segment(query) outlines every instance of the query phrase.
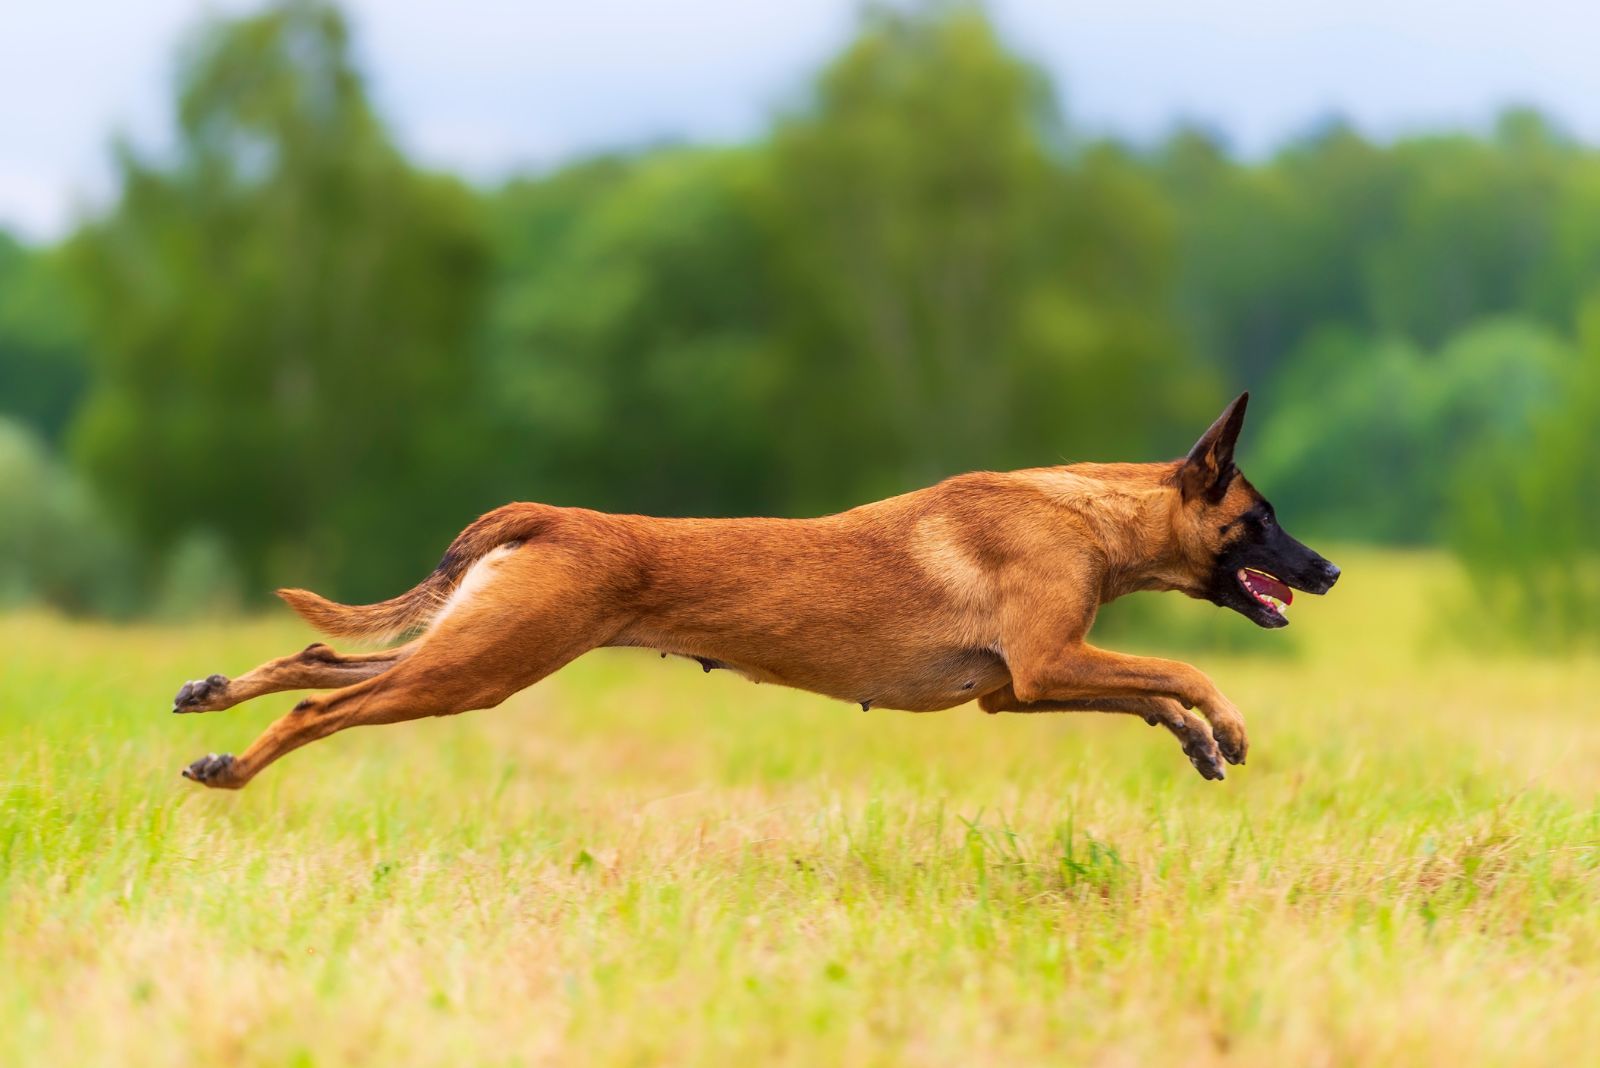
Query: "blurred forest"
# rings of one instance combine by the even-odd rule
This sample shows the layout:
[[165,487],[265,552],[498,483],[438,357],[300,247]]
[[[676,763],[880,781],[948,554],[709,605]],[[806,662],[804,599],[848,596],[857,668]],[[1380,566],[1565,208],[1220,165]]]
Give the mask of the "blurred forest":
[[276,584],[309,585],[347,599],[384,597],[418,580],[465,521],[510,498],[667,514],[813,514],[919,486],[964,469],[1178,456],[1233,392],[1257,389],[1243,463],[1297,534],[1454,549],[1496,611],[1558,638],[1600,628],[1600,155],[1531,110],[1506,110],[1489,134],[1445,133],[1382,143],[1330,120],[1263,160],[1239,160],[1212,131],[1181,127],[1152,147],[1081,135],[1052,85],[1001,41],[978,7],[871,8],[852,42],[757,142],[733,147],[659,146],[595,158],[483,189],[412,164],[372,106],[337,9],[295,0],[198,28],[179,56],[172,149],[114,143],[120,195],[58,246],[32,248],[0,234],[0,601],[42,600],[73,612],[186,611],[252,601]]

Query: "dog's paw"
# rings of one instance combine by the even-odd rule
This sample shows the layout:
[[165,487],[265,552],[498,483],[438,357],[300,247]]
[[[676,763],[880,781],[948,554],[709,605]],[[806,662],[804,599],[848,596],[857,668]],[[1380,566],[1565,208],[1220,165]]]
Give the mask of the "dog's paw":
[[210,754],[196,760],[181,771],[182,777],[209,787],[228,787],[231,783],[235,758],[230,754]]
[[1244,765],[1248,749],[1248,739],[1241,720],[1212,725],[1217,744],[1224,758],[1231,764]]
[[191,680],[181,687],[174,699],[172,712],[177,713],[189,713],[216,710],[226,707],[222,702],[230,681],[226,676],[214,674],[203,679]]
[[1225,697],[1219,694],[1201,707],[1210,724],[1217,743],[1225,759],[1231,764],[1244,765],[1248,747],[1248,739],[1243,718],[1236,707]]
[[1220,781],[1226,779],[1222,752],[1210,732],[1197,722],[1183,733],[1181,741],[1183,751],[1197,771],[1208,781]]

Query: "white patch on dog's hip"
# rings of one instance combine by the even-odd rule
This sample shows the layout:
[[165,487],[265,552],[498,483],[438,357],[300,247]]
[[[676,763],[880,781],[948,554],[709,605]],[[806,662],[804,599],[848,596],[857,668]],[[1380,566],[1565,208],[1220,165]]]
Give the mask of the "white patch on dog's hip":
[[498,546],[473,563],[430,622],[430,629],[436,627],[455,611],[465,604],[483,589],[490,580],[495,566],[520,547],[520,543]]

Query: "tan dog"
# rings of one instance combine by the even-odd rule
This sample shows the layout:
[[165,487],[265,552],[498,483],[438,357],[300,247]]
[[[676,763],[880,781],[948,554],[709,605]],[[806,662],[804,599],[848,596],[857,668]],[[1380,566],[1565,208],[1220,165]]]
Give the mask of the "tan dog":
[[319,643],[231,680],[217,674],[183,686],[174,712],[216,711],[273,691],[339,687],[299,702],[238,757],[212,755],[193,762],[182,774],[209,787],[238,788],[294,748],[347,728],[490,708],[593,648],[627,646],[655,649],[766,681],[873,706],[914,711],[942,710],[975,699],[987,712],[1102,711],[1133,713],[1171,730],[1203,777],[1223,779],[1223,759],[1242,764],[1248,746],[1242,718],[1206,675],[1185,663],[1114,653],[1085,643],[1099,606],[1134,590],[1174,590],[1235,609],[1265,628],[1283,626],[1289,588],[1326,593],[1340,571],[1277,527],[1272,509],[1238,472],[1232,460],[1248,394],[1236,399],[1182,461],[1145,464],[1092,464],[957,476],[929,488],[818,519],[662,519],[520,503],[493,510],[462,531],[430,578],[400,597],[370,606],[342,606],[303,590],[278,591],[298,613],[326,633],[367,638],[421,632],[409,642],[381,652],[344,656]]

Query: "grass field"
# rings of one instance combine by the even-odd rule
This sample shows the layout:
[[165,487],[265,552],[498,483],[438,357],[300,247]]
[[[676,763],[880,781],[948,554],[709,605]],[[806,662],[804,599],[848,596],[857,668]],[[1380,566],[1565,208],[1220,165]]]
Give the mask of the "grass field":
[[1346,556],[1346,577],[1330,598],[1296,604],[1292,656],[1197,655],[1251,723],[1251,761],[1221,784],[1201,781],[1168,736],[1131,717],[873,713],[639,653],[596,653],[492,712],[341,735],[288,757],[241,794],[207,792],[178,778],[179,767],[206,751],[236,751],[295,700],[286,694],[226,712],[174,718],[167,701],[185,677],[239,671],[310,640],[284,618],[223,627],[113,629],[17,615],[0,623],[0,1064],[674,1063],[1497,1064],[1593,1064],[1600,1025],[1600,663],[1454,652],[1429,639],[1453,577],[1438,557]]

